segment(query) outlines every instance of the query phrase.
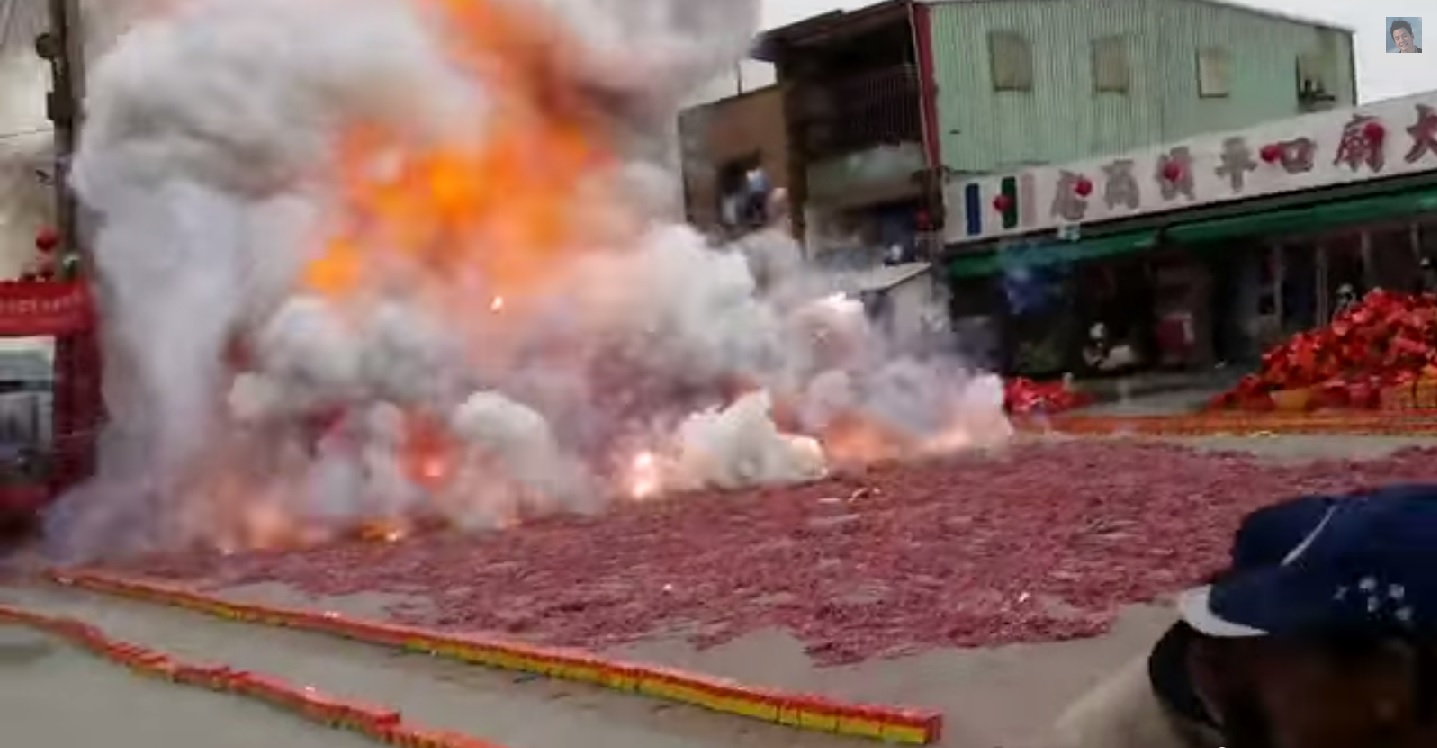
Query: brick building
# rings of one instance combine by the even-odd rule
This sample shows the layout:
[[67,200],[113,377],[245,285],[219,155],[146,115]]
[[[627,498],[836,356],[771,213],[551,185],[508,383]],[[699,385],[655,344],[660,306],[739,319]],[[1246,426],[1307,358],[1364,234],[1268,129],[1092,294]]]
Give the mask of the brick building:
[[687,109],[679,117],[679,135],[682,151],[684,199],[687,219],[702,230],[720,230],[724,200],[741,190],[746,174],[755,167],[761,168],[775,188],[786,188],[789,166],[783,95],[777,86],[770,86]]

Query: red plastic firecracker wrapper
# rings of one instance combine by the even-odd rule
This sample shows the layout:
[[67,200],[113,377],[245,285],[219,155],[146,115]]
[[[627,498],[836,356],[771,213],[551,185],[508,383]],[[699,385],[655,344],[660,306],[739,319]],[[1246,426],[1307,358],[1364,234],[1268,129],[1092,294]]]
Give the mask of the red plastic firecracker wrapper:
[[1212,402],[1214,408],[1266,409],[1272,392],[1305,389],[1314,390],[1314,406],[1321,408],[1345,407],[1364,408],[1383,408],[1384,393],[1394,387],[1414,384],[1423,372],[1437,365],[1437,296],[1375,291],[1338,313],[1328,325],[1295,335],[1263,355],[1258,371]]
[[1005,406],[1009,413],[1016,415],[1056,414],[1093,404],[1093,398],[1090,394],[1073,389],[1065,381],[1039,382],[1023,378],[1008,380],[1005,386]]

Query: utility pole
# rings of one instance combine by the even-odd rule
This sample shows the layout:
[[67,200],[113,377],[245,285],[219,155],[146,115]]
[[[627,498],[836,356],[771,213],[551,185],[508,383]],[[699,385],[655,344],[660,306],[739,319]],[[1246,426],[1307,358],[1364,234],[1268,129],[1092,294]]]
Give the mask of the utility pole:
[[53,181],[56,192],[57,226],[64,255],[74,256],[82,251],[82,244],[79,230],[78,207],[69,179],[70,165],[78,144],[80,99],[81,95],[83,52],[79,47],[76,32],[79,22],[78,6],[75,0],[49,0],[50,30],[36,39],[36,53],[49,62],[52,74],[52,87],[47,100],[48,116],[54,124],[54,168]]

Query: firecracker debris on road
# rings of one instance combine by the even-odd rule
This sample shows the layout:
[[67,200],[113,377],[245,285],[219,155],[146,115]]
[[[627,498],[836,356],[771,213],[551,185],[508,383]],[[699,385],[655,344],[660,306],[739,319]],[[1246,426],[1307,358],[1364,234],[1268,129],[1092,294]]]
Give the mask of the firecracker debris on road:
[[[581,686],[509,674],[305,634],[219,621],[195,614],[76,591],[38,585],[2,589],[0,603],[39,613],[73,618],[99,627],[108,635],[190,660],[215,663],[266,674],[343,698],[394,708],[418,724],[478,737],[504,748],[568,748],[576,744],[601,748],[675,748],[863,745],[861,741],[795,731]],[[364,738],[342,734],[328,735],[329,730],[222,695],[201,694],[184,700],[219,699],[221,711],[226,698],[235,702],[222,724],[236,723],[239,736],[248,736],[244,722],[261,721],[253,739],[236,737],[235,747],[286,744],[301,746],[366,745]],[[34,689],[63,703],[64,680],[83,679],[85,671],[111,671],[90,690],[106,710],[103,691],[124,690],[128,679],[139,698],[151,692],[164,699],[166,686],[137,679],[107,664],[85,662],[86,655],[55,645],[52,653],[29,667],[55,686]],[[44,714],[57,721],[103,721],[109,712],[92,710],[89,700],[53,706]],[[190,747],[179,726],[173,738],[148,739],[147,748]],[[94,745],[102,741],[48,739],[42,730],[34,745]],[[283,731],[318,733],[311,742],[279,739]],[[5,678],[6,690],[20,688],[25,679]],[[152,709],[150,720],[163,723],[164,709]],[[163,726],[151,725],[147,734],[158,734]]]
[[[0,603],[84,620],[114,636],[185,657],[268,673],[345,697],[392,707],[424,724],[468,733],[510,748],[568,747],[578,735],[586,746],[832,746],[864,743],[765,725],[572,684],[513,675],[258,625],[231,623],[197,614],[52,587],[0,587]],[[1108,634],[1069,642],[1014,646],[938,645],[893,659],[879,657],[840,667],[817,667],[815,651],[792,630],[751,631],[726,644],[700,649],[681,639],[646,639],[605,654],[847,700],[932,706],[944,712],[944,746],[1017,745],[1032,737],[1089,684],[1149,646],[1171,616],[1161,605],[1126,609]],[[1175,511],[1219,521],[1226,507],[1247,503],[1223,498],[1237,488],[1274,500],[1283,490],[1418,478],[1429,473],[1432,440],[1397,437],[1234,437],[1161,440],[1104,439],[1050,440],[1058,451],[1019,454],[1057,456],[1071,493],[1096,492],[1112,500],[1136,489],[1141,496],[1106,508],[1108,512],[1160,512],[1170,530]],[[248,588],[224,587],[225,597],[381,619],[396,601],[425,590],[372,587],[367,594],[318,595],[280,583],[248,579]],[[129,676],[75,654],[51,655],[27,667],[40,670],[59,662],[39,688],[68,695],[64,680],[93,670],[114,672],[88,688],[101,695],[105,688],[123,689]],[[282,724],[254,728],[316,731],[315,740],[353,740],[309,725],[284,726],[288,715],[260,713],[262,718]],[[346,579],[369,568],[359,556],[347,557],[347,566],[317,565],[314,573],[342,569]],[[283,554],[287,578],[316,563],[311,556]],[[622,512],[583,529],[602,536],[626,522]],[[1178,467],[1177,483],[1197,493],[1179,501],[1168,496]],[[985,495],[972,480],[962,482],[966,505]],[[484,580],[483,566],[469,563],[464,570],[473,585]],[[742,497],[724,497],[724,512],[743,514]],[[1014,524],[1004,532],[1031,534],[1022,522],[990,506]],[[142,682],[131,688],[140,697],[164,686]],[[1000,461],[992,467],[1013,479],[1024,474]],[[250,705],[238,704],[234,721],[249,722]],[[1064,502],[1045,490],[1042,504],[1055,509]],[[898,611],[883,618],[893,627],[907,620]],[[1102,558],[1102,548],[1088,545],[1082,555]],[[75,718],[73,707],[55,707],[50,712]],[[947,467],[963,478],[976,465]],[[1006,573],[1019,574],[1024,566],[1009,559]],[[91,741],[55,739],[46,743],[84,745]],[[503,555],[540,564],[541,556]],[[1135,523],[1123,532],[1136,534],[1143,526]],[[510,605],[498,594],[490,605]],[[1164,564],[1192,564],[1179,557]],[[1005,505],[1019,500],[1008,491]],[[1399,456],[1412,447],[1429,449]],[[776,494],[760,502],[784,501]]]
[[302,720],[227,696],[180,688],[134,676],[51,637],[17,626],[0,626],[0,721],[5,731],[4,745],[20,748],[103,746],[120,748],[268,748],[279,745],[300,748],[361,748],[369,743],[360,736],[318,728]]

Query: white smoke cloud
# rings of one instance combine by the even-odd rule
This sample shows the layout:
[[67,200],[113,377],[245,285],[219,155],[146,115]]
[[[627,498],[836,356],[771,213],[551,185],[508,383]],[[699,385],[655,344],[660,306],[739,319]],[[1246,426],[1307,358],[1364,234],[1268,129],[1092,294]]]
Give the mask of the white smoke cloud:
[[684,488],[694,489],[703,488],[736,489],[755,485],[797,483],[822,478],[827,470],[822,445],[814,438],[781,433],[771,418],[772,399],[766,391],[747,394],[725,409],[712,409],[693,415],[680,426],[678,434],[678,454],[672,469],[675,483]]
[[[673,210],[661,195],[667,181],[647,142],[661,139],[681,94],[745,52],[757,15],[756,0],[722,4],[683,0],[551,0],[561,37],[581,40],[548,50],[561,79],[611,108],[609,126],[631,163],[594,175],[592,211],[615,219],[555,264],[542,290],[479,314],[486,280],[460,268],[442,289],[411,287],[399,266],[381,287],[339,299],[295,292],[298,274],[323,241],[336,198],[332,157],[338,136],[357,124],[380,124],[419,142],[474,143],[506,112],[489,90],[455,66],[419,0],[176,0],[161,12],[115,13],[121,33],[93,71],[74,186],[100,222],[94,253],[106,310],[106,391],[111,417],[96,479],[63,499],[48,519],[58,550],[83,555],[195,543],[252,544],[278,524],[306,538],[362,520],[438,513],[464,527],[499,527],[534,512],[595,510],[627,487],[626,465],[639,449],[663,456],[664,488],[723,488],[814,479],[827,468],[821,429],[853,413],[920,441],[950,432],[956,422],[985,431],[962,444],[1005,438],[1007,425],[988,385],[957,366],[895,358],[856,302],[836,299],[827,282],[804,273],[796,246],[771,231],[716,250],[695,231],[661,217]],[[237,337],[248,342],[248,358],[236,372],[230,345]],[[417,438],[440,430],[434,454],[415,448]]]

